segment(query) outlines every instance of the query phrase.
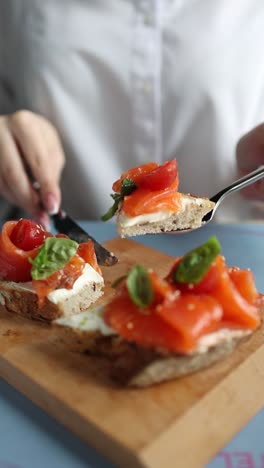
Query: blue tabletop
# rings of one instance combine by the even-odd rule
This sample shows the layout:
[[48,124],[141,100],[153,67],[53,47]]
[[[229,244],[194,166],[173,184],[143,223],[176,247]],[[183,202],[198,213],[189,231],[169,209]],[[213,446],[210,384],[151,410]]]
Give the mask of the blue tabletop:
[[[0,382],[0,468],[109,468],[114,467],[111,463],[89,447],[2,380]],[[251,267],[254,273],[259,291],[264,292],[264,276],[262,272],[264,263],[264,224],[246,225],[218,225],[212,224],[192,233],[181,235],[141,236],[134,240],[145,244],[171,255],[176,256],[206,240],[210,235],[215,234],[221,242],[223,251],[229,265],[235,264],[243,268]],[[228,445],[221,450],[207,466],[207,468],[264,468],[264,410],[253,417],[246,427],[241,430]],[[83,224],[89,231],[91,235],[101,242],[117,236],[115,225],[110,223],[106,224],[92,222]]]

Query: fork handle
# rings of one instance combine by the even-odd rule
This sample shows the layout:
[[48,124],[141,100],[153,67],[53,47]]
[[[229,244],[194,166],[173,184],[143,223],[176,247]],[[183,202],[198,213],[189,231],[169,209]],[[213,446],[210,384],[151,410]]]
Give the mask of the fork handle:
[[236,191],[238,191],[251,184],[264,177],[264,164],[257,169],[251,172],[245,176],[237,180],[222,190],[212,197],[211,198],[210,200],[217,204],[221,201],[228,195]]

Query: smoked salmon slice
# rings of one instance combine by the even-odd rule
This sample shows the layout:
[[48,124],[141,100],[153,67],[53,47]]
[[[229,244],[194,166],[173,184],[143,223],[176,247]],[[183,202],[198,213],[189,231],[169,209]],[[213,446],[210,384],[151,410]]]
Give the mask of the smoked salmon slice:
[[217,255],[203,278],[196,284],[174,282],[174,273],[183,258],[178,258],[166,278],[161,278],[153,271],[144,271],[149,278],[153,289],[150,300],[138,306],[137,285],[135,278],[131,289],[131,276],[129,282],[124,280],[118,284],[116,294],[110,303],[105,306],[105,321],[122,337],[143,347],[158,349],[162,348],[172,352],[187,354],[196,350],[202,336],[227,328],[231,330],[240,329],[254,330],[260,325],[259,306],[259,294],[256,289],[253,275],[248,270],[232,269],[227,268],[223,255]]
[[110,304],[105,306],[104,315],[104,321],[122,337],[145,348],[161,349],[173,352],[179,352],[184,348],[184,344],[180,333],[179,333],[165,322],[158,316],[147,312],[147,311],[140,313],[137,308],[132,302],[129,297],[124,295],[125,296],[120,296],[114,297]]
[[32,280],[32,286],[36,293],[38,297],[38,306],[42,307],[49,293],[56,289],[61,288],[71,289],[74,283],[81,274],[85,265],[85,260],[76,254],[63,268],[57,271],[47,278],[40,280]]
[[30,258],[34,259],[38,252],[40,247],[39,246],[31,250],[25,251],[16,247],[10,238],[12,232],[18,221],[7,221],[3,226],[2,231],[0,237],[0,278],[8,281],[23,282],[30,281],[31,277],[30,273],[32,265],[30,263],[28,259]]
[[101,275],[101,269],[98,265],[93,242],[90,240],[87,242],[79,244],[76,255],[61,269],[57,271],[47,278],[42,280],[32,280],[32,285],[38,297],[38,303],[39,307],[43,306],[45,299],[49,293],[56,289],[62,288],[71,289],[74,283],[83,272],[84,267],[86,262],[89,264]]
[[257,290],[253,273],[249,270],[243,270],[236,268],[229,268],[229,276],[231,280],[234,284],[239,292],[249,304],[256,305],[257,299],[259,298],[259,294]]
[[193,350],[197,344],[197,342],[202,335],[215,331],[220,322],[223,315],[223,310],[221,305],[211,296],[204,295],[184,294],[186,295],[178,294],[180,295],[173,300],[165,300],[163,304],[159,305],[156,309],[156,313],[168,324],[176,330],[180,334],[182,342],[182,347],[181,351],[186,352]]
[[122,205],[122,209],[126,215],[132,217],[144,214],[152,213],[163,210],[175,212],[181,210],[182,202],[182,195],[178,192],[176,190],[177,183],[175,181],[171,186],[164,190],[160,190],[154,191],[140,188],[136,190],[131,194],[129,196],[125,196]]
[[114,192],[119,193],[120,193],[121,189],[122,180],[125,179],[130,179],[134,181],[136,185],[144,178],[146,174],[148,174],[154,170],[159,166],[156,162],[150,162],[137,167],[132,168],[127,171],[123,173],[119,179],[113,183],[112,188]]
[[92,240],[90,240],[84,243],[80,243],[78,247],[77,253],[84,259],[86,263],[90,264],[94,269],[96,271],[101,275],[102,275],[102,271],[98,263],[94,247],[94,244]]
[[212,292],[212,296],[216,298],[223,308],[223,319],[232,321],[244,328],[255,330],[260,324],[260,319],[258,307],[249,303],[240,293],[235,284],[230,278],[227,267],[226,267],[224,258],[221,255],[220,259],[222,272],[217,283]]

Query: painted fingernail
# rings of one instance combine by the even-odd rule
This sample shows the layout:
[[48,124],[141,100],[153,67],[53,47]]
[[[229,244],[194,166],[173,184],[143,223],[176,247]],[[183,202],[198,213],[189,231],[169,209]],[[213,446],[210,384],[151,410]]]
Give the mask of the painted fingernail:
[[42,225],[45,230],[49,230],[50,228],[50,221],[48,215],[44,212],[43,212],[34,216],[33,219],[35,222],[36,223]]
[[43,202],[46,209],[49,214],[52,215],[58,213],[59,209],[59,204],[55,195],[51,192],[46,192],[48,193],[43,194]]

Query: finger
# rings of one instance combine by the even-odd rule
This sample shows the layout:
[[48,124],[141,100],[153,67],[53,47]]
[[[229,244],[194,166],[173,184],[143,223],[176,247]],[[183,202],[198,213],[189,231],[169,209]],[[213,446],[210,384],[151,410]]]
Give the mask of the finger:
[[40,211],[37,215],[33,217],[33,220],[38,224],[42,225],[45,230],[49,230],[50,228],[50,219],[48,215],[45,211]]
[[[242,190],[241,189],[241,193],[245,198],[249,199],[254,200],[264,201],[264,179],[261,179],[256,182],[246,187]],[[242,175],[246,175],[246,172],[242,171],[241,172]]]
[[[50,155],[52,155],[55,172],[55,176],[58,188],[60,182],[61,174],[65,164],[65,160],[64,151],[59,137],[56,131],[53,126],[49,125],[43,125],[43,135]],[[61,192],[60,190],[56,193],[41,188],[42,199],[44,205],[50,214],[56,214],[61,204]]]
[[18,206],[18,201],[14,194],[10,193],[5,182],[0,175],[0,195],[5,199],[12,205]]
[[24,168],[21,158],[14,140],[7,126],[2,126],[0,133],[0,162],[1,184],[1,192],[6,199],[11,203],[20,207],[32,214],[38,211],[39,198],[32,188],[29,180]]
[[11,121],[11,130],[16,140],[22,148],[23,155],[30,169],[34,178],[39,182],[41,195],[44,204],[48,211],[56,212],[59,208],[61,197],[59,182],[64,162],[64,156],[63,151],[55,132],[47,131],[47,122],[37,116],[32,117],[32,113],[24,113],[15,114]]
[[264,124],[261,124],[243,136],[239,141],[236,148],[236,155],[238,168],[241,174],[247,173],[253,170],[264,163]]

